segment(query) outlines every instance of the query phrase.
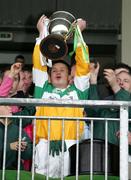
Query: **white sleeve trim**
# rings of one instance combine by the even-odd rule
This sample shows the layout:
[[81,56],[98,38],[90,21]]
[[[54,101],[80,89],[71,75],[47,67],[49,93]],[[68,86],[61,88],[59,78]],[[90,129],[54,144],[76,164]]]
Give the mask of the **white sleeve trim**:
[[33,81],[36,87],[37,86],[42,88],[45,83],[48,79],[48,75],[47,72],[44,72],[40,70],[33,68]]
[[74,83],[77,89],[81,90],[79,91],[84,91],[88,89],[90,85],[89,81],[90,75],[87,76],[87,75],[83,76],[78,77],[80,76],[75,76],[74,81]]

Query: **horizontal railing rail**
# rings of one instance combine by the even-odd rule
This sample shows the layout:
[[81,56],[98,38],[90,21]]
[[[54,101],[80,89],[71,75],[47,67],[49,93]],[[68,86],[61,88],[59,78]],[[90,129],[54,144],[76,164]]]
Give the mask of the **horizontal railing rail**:
[[0,98],[0,105],[13,105],[30,106],[30,105],[37,106],[56,106],[73,107],[84,107],[88,105],[89,106],[99,106],[103,107],[104,106],[109,107],[107,106],[116,107],[124,106],[127,107],[131,107],[131,102],[129,101],[116,101],[94,100],[75,100],[57,99],[58,100],[50,99],[43,99],[27,98]]

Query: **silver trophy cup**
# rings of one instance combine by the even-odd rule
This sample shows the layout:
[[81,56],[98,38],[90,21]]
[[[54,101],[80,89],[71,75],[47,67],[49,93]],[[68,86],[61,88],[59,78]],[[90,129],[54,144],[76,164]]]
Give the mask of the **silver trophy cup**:
[[76,22],[76,20],[74,16],[70,13],[65,11],[57,11],[53,13],[49,19],[48,29],[49,33],[49,35],[42,40],[40,44],[40,48],[41,52],[47,59],[56,60],[60,60],[64,59],[64,58],[67,54],[68,53],[68,49],[67,42],[73,34]]

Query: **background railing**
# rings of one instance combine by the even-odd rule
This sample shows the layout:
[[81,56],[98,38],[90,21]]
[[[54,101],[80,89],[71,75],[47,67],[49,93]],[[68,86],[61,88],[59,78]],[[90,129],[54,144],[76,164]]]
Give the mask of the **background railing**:
[[[0,105],[7,105],[34,106],[47,106],[74,107],[86,107],[90,106],[97,107],[116,107],[120,109],[120,116],[119,118],[115,118],[95,117],[82,117],[84,118],[77,117],[73,118],[69,117],[47,117],[41,116],[43,117],[27,116],[25,117],[34,119],[34,125],[33,146],[33,153],[32,174],[32,180],[34,179],[35,169],[34,163],[35,149],[35,123],[37,118],[41,119],[43,120],[48,118],[49,120],[58,119],[70,120],[71,119],[83,121],[87,121],[87,118],[91,123],[91,153],[90,158],[91,156],[90,167],[90,180],[93,180],[93,165],[92,161],[93,157],[93,127],[93,121],[96,120],[101,120],[105,121],[105,132],[106,136],[105,141],[105,180],[109,179],[108,178],[108,169],[107,165],[108,159],[107,152],[108,154],[108,142],[107,133],[108,135],[107,129],[108,121],[112,120],[115,121],[120,121],[120,180],[128,180],[128,126],[130,119],[129,121],[128,112],[128,108],[131,107],[131,102],[123,101],[108,101],[80,100],[60,100],[40,99],[33,99],[29,98],[25,99],[19,98],[21,99],[15,98],[0,98]],[[79,139],[76,144],[77,150],[76,155],[77,153],[76,162],[76,179],[78,179],[78,169],[79,163],[78,165],[79,155],[78,151],[79,149]],[[4,117],[5,118],[12,117],[17,118],[15,117],[19,118],[20,122],[20,126],[19,127],[21,132],[22,126],[22,120],[25,116],[4,116],[0,115],[0,118]],[[17,176],[17,180],[21,179],[20,178],[20,168],[18,165]],[[5,176],[5,169],[3,165],[2,180],[4,180]],[[47,174],[47,179],[49,178],[49,174]],[[61,179],[63,179],[64,178],[62,174]],[[19,153],[19,157],[17,158],[20,158],[20,150]],[[6,133],[5,135],[5,141],[6,139]],[[6,147],[6,143],[4,147],[5,149]],[[21,134],[18,135],[21,137]],[[6,158],[5,156],[4,159]]]

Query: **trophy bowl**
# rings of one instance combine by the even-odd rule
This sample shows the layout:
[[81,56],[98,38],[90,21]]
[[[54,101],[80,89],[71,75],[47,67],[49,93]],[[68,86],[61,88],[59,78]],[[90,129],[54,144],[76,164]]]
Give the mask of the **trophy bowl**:
[[75,18],[71,13],[64,11],[57,11],[53,13],[50,18],[49,31],[49,33],[53,33],[64,34],[65,36],[66,32],[67,34],[72,24],[75,20]]

